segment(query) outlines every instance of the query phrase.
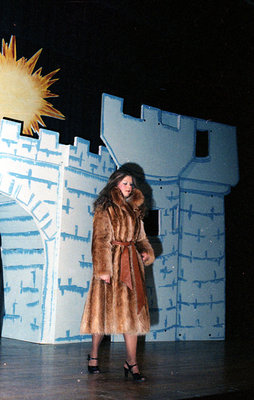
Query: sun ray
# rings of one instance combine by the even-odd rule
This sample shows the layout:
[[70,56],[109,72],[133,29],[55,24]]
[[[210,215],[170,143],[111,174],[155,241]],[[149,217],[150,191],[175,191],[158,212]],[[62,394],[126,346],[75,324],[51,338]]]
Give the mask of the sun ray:
[[61,112],[54,108],[52,104],[44,99],[55,97],[59,96],[51,92],[48,88],[58,80],[58,78],[51,79],[60,70],[57,69],[42,77],[42,67],[33,72],[43,49],[38,50],[28,61],[24,56],[17,61],[16,42],[16,37],[12,36],[9,44],[2,38],[2,52],[0,52],[0,119],[5,117],[21,121],[23,121],[23,133],[27,135],[33,136],[33,132],[39,132],[39,125],[46,126],[41,116],[51,117],[61,119],[65,118]]
[[31,74],[32,73],[38,60],[40,55],[42,51],[42,49],[41,49],[31,57],[26,63],[28,71]]

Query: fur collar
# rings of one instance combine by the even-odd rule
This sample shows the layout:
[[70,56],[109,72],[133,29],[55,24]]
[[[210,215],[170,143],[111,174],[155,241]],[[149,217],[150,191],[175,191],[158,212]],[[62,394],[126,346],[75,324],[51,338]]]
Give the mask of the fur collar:
[[135,188],[133,190],[130,196],[126,199],[124,197],[121,191],[118,187],[114,187],[111,192],[112,202],[121,208],[126,206],[126,203],[131,206],[134,210],[140,207],[144,202],[144,197],[142,193],[139,189]]

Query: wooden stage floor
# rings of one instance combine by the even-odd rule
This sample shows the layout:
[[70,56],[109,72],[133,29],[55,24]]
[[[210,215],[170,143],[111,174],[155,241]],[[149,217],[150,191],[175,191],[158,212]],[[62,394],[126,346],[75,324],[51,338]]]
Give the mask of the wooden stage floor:
[[100,359],[103,373],[99,375],[88,375],[86,358],[90,348],[90,343],[86,343],[54,345],[42,345],[2,338],[0,345],[0,400],[86,400],[141,400],[198,399],[245,399],[254,400],[254,358],[253,343],[226,342],[220,341],[198,342],[164,342],[150,343],[140,342],[138,355],[140,365],[143,373],[149,379],[144,383],[136,383],[130,379],[126,381],[123,376],[123,366],[125,350],[124,343],[110,343],[107,339],[102,343]]

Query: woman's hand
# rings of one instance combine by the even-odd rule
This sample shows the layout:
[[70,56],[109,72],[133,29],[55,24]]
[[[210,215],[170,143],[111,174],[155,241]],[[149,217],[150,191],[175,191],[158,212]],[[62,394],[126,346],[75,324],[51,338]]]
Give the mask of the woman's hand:
[[149,257],[148,253],[144,252],[142,252],[141,255],[142,259],[144,263],[149,259]]
[[104,275],[100,275],[100,279],[105,281],[106,283],[110,284],[110,275],[106,274]]

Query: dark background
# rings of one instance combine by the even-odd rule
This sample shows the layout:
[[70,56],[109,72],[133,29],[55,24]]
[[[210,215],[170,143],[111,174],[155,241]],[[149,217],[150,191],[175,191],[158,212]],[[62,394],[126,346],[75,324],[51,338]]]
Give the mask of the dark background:
[[75,135],[90,140],[90,150],[97,153],[99,144],[101,97],[103,92],[125,98],[124,112],[139,117],[141,103],[168,111],[237,126],[240,172],[240,182],[225,199],[226,217],[227,324],[226,335],[228,339],[253,337],[254,326],[253,307],[253,222],[252,194],[253,190],[252,167],[254,144],[253,132],[254,96],[254,0],[192,0],[139,1],[117,0],[35,0],[1,0],[0,5],[0,35],[9,43],[11,35],[16,35],[18,59],[23,56],[28,59],[39,49],[44,48],[36,67],[43,66],[43,76],[60,67],[60,71],[56,76],[60,80],[49,89],[61,97],[52,100],[53,105],[67,117],[64,121],[44,117],[47,128],[60,132],[60,143],[72,144]]

